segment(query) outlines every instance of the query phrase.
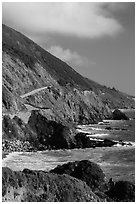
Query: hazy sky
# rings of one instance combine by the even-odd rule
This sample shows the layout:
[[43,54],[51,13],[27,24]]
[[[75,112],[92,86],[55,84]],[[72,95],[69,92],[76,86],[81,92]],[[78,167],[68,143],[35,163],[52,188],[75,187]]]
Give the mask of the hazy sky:
[[47,50],[72,66],[77,71],[83,75],[106,86],[114,87],[124,92],[134,95],[135,87],[135,19],[135,5],[133,2],[97,3],[90,2],[86,3],[83,2],[79,3],[50,3],[46,2],[40,3],[8,3],[4,2],[2,8],[2,19],[3,23],[23,33]]

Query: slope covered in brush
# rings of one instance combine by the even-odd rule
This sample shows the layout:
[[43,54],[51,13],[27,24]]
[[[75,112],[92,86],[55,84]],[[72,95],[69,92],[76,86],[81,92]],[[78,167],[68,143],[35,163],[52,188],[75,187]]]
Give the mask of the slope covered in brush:
[[[57,137],[62,136],[65,140],[66,147],[74,146],[75,142],[73,128],[71,127],[75,124],[85,124],[94,123],[106,118],[111,118],[111,112],[107,104],[102,101],[99,94],[99,85],[97,86],[90,81],[83,77],[64,62],[49,53],[25,36],[11,28],[3,25],[2,30],[2,80],[3,84],[2,91],[3,118],[3,138],[12,140],[14,138],[21,140],[36,141],[38,145],[47,147],[50,145],[47,141],[51,140],[50,144],[57,140]],[[67,130],[66,126],[72,130]],[[61,127],[61,134],[59,131]]]
[[3,26],[2,46],[3,52],[3,111],[14,115],[23,110],[25,115],[28,109],[39,109],[47,116],[51,119],[59,120],[66,119],[66,121],[82,123],[93,122],[109,116],[109,110],[94,93],[86,82],[84,78],[65,63],[59,59],[55,57],[43,49],[26,37],[20,33],[4,25]]

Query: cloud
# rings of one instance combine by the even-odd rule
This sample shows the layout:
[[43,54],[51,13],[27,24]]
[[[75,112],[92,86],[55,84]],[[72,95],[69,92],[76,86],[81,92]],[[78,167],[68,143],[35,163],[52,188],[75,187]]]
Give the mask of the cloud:
[[89,61],[86,57],[80,56],[77,52],[73,51],[72,51],[69,49],[64,49],[60,46],[51,46],[48,50],[49,52],[59,58],[63,61],[66,61],[64,62],[71,64],[69,65],[78,66],[84,66],[95,65],[95,62]]
[[[27,31],[30,35],[32,33],[37,35],[41,33],[51,33],[65,35],[69,35],[81,38],[99,38],[103,36],[114,36],[123,30],[122,26],[110,13],[110,8],[109,11],[109,15],[105,15],[107,7],[104,7],[105,3],[95,3],[87,2],[89,3],[79,2],[72,2],[74,3],[63,2],[59,3],[55,2],[50,3],[48,2],[37,3],[19,2],[21,3],[13,2],[5,2],[2,4],[3,18],[3,23],[9,25],[14,28],[26,33]],[[114,9],[114,4],[113,7]]]

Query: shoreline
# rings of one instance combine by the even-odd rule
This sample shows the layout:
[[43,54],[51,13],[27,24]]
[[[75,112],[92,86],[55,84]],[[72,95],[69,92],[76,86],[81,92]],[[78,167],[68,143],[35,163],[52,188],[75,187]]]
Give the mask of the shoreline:
[[[49,171],[59,165],[61,165],[65,163],[83,160],[88,160],[97,164],[101,167],[106,176],[106,179],[109,180],[112,176],[115,181],[122,180],[126,180],[130,181],[134,183],[135,172],[134,171],[134,162],[132,161],[128,162],[130,163],[125,163],[124,159],[124,155],[129,155],[133,154],[135,148],[131,147],[106,147],[108,148],[102,147],[96,147],[98,148],[93,148],[66,150],[54,150],[34,152],[14,152],[10,153],[7,157],[2,160],[2,167],[7,167],[13,170],[14,171],[21,171],[26,168],[32,170],[40,170],[48,172]],[[121,158],[122,155],[123,159],[119,163],[117,159],[117,156]],[[127,175],[130,175],[127,179]]]
[[2,150],[2,161],[7,158],[7,157],[9,154],[9,152],[3,152]]

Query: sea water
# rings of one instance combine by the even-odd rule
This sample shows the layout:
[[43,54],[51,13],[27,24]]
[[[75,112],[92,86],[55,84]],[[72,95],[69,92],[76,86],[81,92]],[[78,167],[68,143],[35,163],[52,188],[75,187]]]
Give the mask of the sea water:
[[[81,149],[67,150],[54,150],[39,152],[18,152],[10,153],[7,157],[3,159],[3,166],[7,166],[13,170],[23,170],[24,168],[28,168],[34,170],[43,170],[48,171],[54,168],[58,165],[60,165],[69,161],[73,161],[86,159],[96,163],[100,165],[106,176],[107,181],[111,178],[115,180],[126,180],[130,181],[135,182],[135,144],[134,146],[135,138],[135,115],[133,110],[127,110],[125,113],[132,119],[128,121],[107,121],[110,123],[105,123],[105,125],[93,124],[95,125],[77,126],[78,131],[88,132],[87,133],[91,138],[98,139],[106,138],[116,140],[116,141],[120,140],[130,142],[133,146],[121,146],[121,145],[110,147],[98,147],[94,149],[92,148]],[[109,130],[105,128],[108,126],[112,128]]]

